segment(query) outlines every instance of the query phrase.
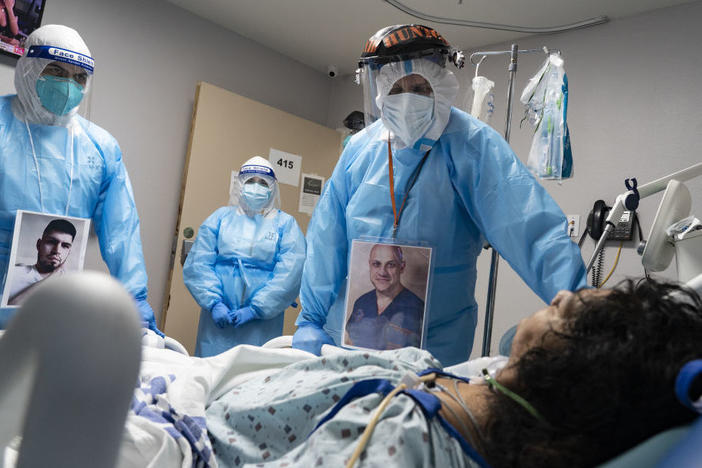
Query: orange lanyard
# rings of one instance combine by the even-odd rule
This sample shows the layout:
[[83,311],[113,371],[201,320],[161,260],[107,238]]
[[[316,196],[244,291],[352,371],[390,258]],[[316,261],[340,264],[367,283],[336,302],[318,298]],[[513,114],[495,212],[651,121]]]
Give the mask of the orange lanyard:
[[388,153],[389,175],[389,186],[394,219],[393,230],[393,238],[395,237],[398,229],[402,212],[410,191],[414,185],[425,162],[431,150],[430,148],[424,155],[418,166],[414,171],[408,183],[407,189],[404,196],[398,213],[396,206],[394,188],[394,174],[390,139],[388,136]]

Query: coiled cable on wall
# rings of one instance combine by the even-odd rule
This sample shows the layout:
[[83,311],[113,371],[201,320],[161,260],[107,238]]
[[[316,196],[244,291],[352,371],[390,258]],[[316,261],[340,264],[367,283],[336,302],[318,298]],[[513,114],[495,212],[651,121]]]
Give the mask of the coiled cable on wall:
[[604,263],[605,251],[603,248],[599,253],[596,262],[591,271],[592,277],[592,283],[591,283],[593,287],[598,288],[600,284],[601,273]]

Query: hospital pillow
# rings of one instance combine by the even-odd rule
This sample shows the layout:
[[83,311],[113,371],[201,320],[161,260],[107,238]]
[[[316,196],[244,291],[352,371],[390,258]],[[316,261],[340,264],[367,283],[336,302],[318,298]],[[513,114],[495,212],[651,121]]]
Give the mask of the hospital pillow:
[[606,463],[598,466],[598,468],[653,468],[659,466],[659,464],[666,456],[690,431],[692,425],[686,425],[667,430],[656,435],[648,439]]

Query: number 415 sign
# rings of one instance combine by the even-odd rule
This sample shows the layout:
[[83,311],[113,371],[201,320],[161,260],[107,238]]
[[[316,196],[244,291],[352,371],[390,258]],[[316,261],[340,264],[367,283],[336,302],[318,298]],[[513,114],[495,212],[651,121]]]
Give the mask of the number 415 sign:
[[273,166],[276,177],[279,183],[289,184],[297,187],[299,185],[300,171],[302,160],[301,156],[284,152],[276,149],[271,148],[269,154],[269,160]]

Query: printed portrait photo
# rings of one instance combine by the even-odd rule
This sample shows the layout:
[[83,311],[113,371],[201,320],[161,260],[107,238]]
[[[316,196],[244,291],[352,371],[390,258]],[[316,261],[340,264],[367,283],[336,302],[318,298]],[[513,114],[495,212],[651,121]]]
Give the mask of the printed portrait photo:
[[20,305],[43,280],[69,272],[83,270],[89,231],[90,220],[70,217],[62,217],[18,210],[16,218],[9,266],[2,297],[2,307],[15,307]]
[[394,244],[369,242],[355,240],[352,244],[348,281],[342,344],[346,346],[379,350],[395,349],[408,346],[421,347],[424,340],[424,330],[427,317],[426,302],[428,291],[431,260],[431,248]]

